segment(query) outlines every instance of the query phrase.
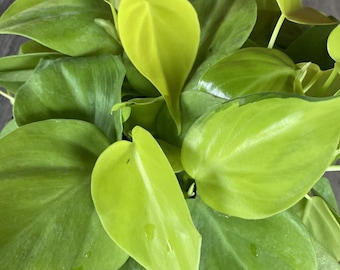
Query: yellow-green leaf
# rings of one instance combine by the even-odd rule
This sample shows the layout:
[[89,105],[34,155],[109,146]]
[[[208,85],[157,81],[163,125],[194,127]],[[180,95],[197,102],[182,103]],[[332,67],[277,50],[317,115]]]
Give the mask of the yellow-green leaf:
[[[313,186],[320,178],[332,161],[340,139],[339,128],[339,113],[340,98],[312,101],[294,97],[286,98],[268,98],[260,100],[256,100],[256,96],[248,96],[247,98],[228,102],[223,104],[199,118],[187,133],[182,146],[182,165],[186,172],[196,180],[197,190],[204,202],[213,208],[226,214],[248,219],[255,219],[269,217],[290,207],[299,201]],[[247,100],[255,99],[247,104]]]
[[95,166],[92,176],[92,196],[97,212],[106,231],[115,242],[132,257],[145,268],[150,269],[198,269],[200,255],[201,237],[194,226],[187,206],[176,177],[170,165],[160,147],[150,133],[138,126],[132,130],[133,142],[121,141],[115,143],[102,153]]
[[171,114],[177,126],[180,131],[180,95],[186,79],[191,69],[195,59],[198,48],[200,32],[199,24],[196,12],[189,1],[185,0],[170,0],[166,1],[152,0],[122,0],[119,7],[118,18],[118,27],[121,41],[126,52],[131,61],[135,66],[158,90],[164,98]]
[[279,6],[281,11],[285,16],[290,21],[302,24],[315,25],[329,24],[333,24],[338,23],[333,19],[328,17],[324,14],[310,7],[304,7],[301,0],[276,0]]
[[327,44],[328,50],[329,55],[336,61],[339,62],[340,60],[340,45],[339,47],[340,41],[340,25],[339,25],[332,31],[328,38]]

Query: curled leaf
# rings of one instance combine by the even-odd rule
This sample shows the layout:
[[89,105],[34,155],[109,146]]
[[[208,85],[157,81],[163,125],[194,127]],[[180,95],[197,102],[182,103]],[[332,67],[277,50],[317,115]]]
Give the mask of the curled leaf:
[[281,11],[285,16],[290,21],[302,24],[319,25],[326,24],[324,25],[331,24],[336,24],[337,22],[335,19],[327,17],[327,16],[311,7],[306,7],[302,5],[302,0],[276,0],[279,6]]

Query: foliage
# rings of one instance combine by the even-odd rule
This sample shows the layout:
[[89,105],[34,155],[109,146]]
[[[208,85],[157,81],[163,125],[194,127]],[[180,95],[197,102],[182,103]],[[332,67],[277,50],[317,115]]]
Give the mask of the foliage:
[[192,0],[159,1],[155,0],[16,0],[0,18],[0,33],[26,36],[29,40],[21,46],[18,55],[0,58],[0,84],[7,92],[0,92],[14,103],[14,118],[0,134],[0,265],[7,269],[68,269],[210,269],[297,269],[339,269],[340,251],[340,220],[338,207],[328,180],[323,176],[326,170],[339,170],[335,164],[340,155],[340,98],[340,27],[338,21],[302,4],[300,0]]

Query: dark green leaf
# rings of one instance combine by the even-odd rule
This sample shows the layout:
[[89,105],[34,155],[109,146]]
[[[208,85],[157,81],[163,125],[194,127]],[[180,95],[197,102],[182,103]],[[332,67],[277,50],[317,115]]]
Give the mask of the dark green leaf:
[[91,124],[76,120],[47,120],[26,125],[17,129],[0,140],[0,217],[0,266],[5,269],[61,269],[113,269],[122,265],[127,258],[126,254],[114,244],[102,227],[95,211],[91,197],[90,184],[92,168],[98,156],[110,144],[100,130]]
[[93,57],[65,58],[54,60],[44,61],[40,64],[32,77],[21,87],[16,96],[14,107],[14,115],[18,126],[37,121],[54,118],[63,118],[84,120],[93,123],[101,129],[112,142],[121,138],[122,131],[122,127],[120,111],[110,113],[112,106],[121,101],[121,90],[122,84],[125,74],[125,69],[118,56],[105,55]]
[[58,0],[57,2],[53,0],[16,0],[6,11],[0,18],[0,33],[5,34],[15,34],[27,37],[43,45],[61,53],[74,56],[98,53],[109,53],[118,54],[121,50],[120,46],[103,28],[96,24],[94,20],[98,18],[110,20],[112,17],[109,6],[101,0]]
[[331,207],[333,211],[339,215],[339,211],[336,197],[335,197],[333,189],[329,181],[326,177],[322,177],[313,187],[313,192],[320,197]]
[[319,65],[322,70],[333,68],[334,64],[333,59],[329,55],[327,51],[327,40],[329,35],[335,27],[334,25],[328,25],[324,26],[315,26],[311,28],[305,32],[289,46],[285,52],[287,55],[293,59],[295,63],[304,62],[312,62]]
[[227,216],[215,211],[204,204],[198,196],[195,200],[191,199],[187,200],[192,217],[197,228],[202,235],[202,246],[200,266],[200,270],[221,269],[231,269],[235,270],[248,269],[278,269],[282,270],[287,269],[293,270],[300,269],[317,269],[314,248],[309,235],[303,225],[293,214],[286,212],[261,220],[246,220],[234,217]]
[[17,55],[0,58],[0,85],[5,88],[12,93],[16,93],[17,89],[32,75],[33,71],[38,64],[41,59],[46,58],[56,58],[62,56],[58,53],[52,53],[37,53]]
[[213,63],[230,53],[238,49],[244,44],[251,32],[256,20],[256,5],[255,1],[251,0],[194,0],[193,3],[199,18],[201,30],[200,44],[198,53],[194,67],[195,72],[193,77],[189,84],[185,89],[188,90],[196,90],[198,80],[204,71]]
[[[212,95],[204,92],[196,91],[184,91],[181,96],[182,120],[182,132],[178,137],[177,131],[175,125],[171,123],[171,117],[165,105],[159,112],[157,116],[156,123],[156,131],[157,137],[171,144],[176,146],[181,147],[185,135],[193,123],[201,116],[206,112],[211,110],[220,104],[226,101],[226,100]],[[167,123],[166,125],[163,123]]]

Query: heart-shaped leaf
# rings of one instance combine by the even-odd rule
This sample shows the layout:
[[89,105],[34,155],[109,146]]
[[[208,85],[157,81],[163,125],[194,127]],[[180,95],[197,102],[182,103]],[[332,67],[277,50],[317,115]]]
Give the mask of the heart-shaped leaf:
[[230,54],[214,64],[204,73],[199,82],[199,90],[209,93],[212,95],[226,99],[230,99],[251,94],[262,92],[294,92],[300,89],[294,89],[296,73],[295,70],[295,65],[292,60],[283,53],[277,50],[264,48],[247,48],[239,50]]
[[218,211],[235,216],[252,219],[268,217],[284,210],[298,202],[313,186],[320,178],[332,160],[340,139],[339,112],[340,98],[331,99],[315,102],[309,101],[299,98],[277,98],[273,97],[244,104],[242,99],[229,102],[222,105],[217,109],[200,118],[189,130],[183,143],[182,154],[182,163],[184,168],[196,181],[199,194],[206,203]]
[[111,141],[115,141],[121,138],[122,132],[121,113],[117,111],[111,114],[110,112],[113,105],[121,101],[121,89],[125,74],[125,69],[119,57],[108,55],[91,57],[65,58],[54,60],[45,60],[40,64],[32,77],[21,87],[16,96],[14,107],[14,115],[18,125],[22,125],[36,121],[54,118],[69,119],[77,119],[87,121],[92,123],[99,127],[107,136]]
[[120,45],[101,27],[95,23],[95,19],[99,18],[109,20],[112,18],[109,6],[102,0],[58,0],[58,2],[51,0],[16,0],[6,11],[0,18],[0,33],[5,34],[15,34],[27,37],[43,45],[61,53],[74,56],[87,54],[100,53],[109,53],[118,54],[121,50]]
[[285,16],[290,21],[302,24],[320,25],[325,24],[336,24],[337,21],[310,7],[306,7],[302,5],[302,0],[276,0],[279,6],[281,11]]
[[92,124],[77,120],[48,120],[25,125],[15,130],[0,140],[0,217],[0,266],[5,269],[70,269],[115,269],[122,265],[128,256],[111,240],[102,227],[95,211],[91,197],[90,184],[92,168],[98,156],[109,144],[107,138]]
[[225,265],[234,270],[243,269],[317,269],[314,247],[309,234],[300,220],[293,214],[289,212],[284,212],[269,218],[258,220],[248,220],[227,216],[215,211],[204,204],[200,198],[196,196],[196,199],[187,200],[190,211],[194,222],[197,228],[202,235],[202,246],[200,266],[200,270],[221,269],[225,269]]
[[99,157],[92,174],[92,196],[103,226],[112,239],[132,257],[143,266],[148,269],[161,269],[165,267],[169,269],[198,269],[201,239],[192,222],[189,212],[179,185],[170,165],[156,141],[146,130],[137,126],[132,131],[133,142],[121,141],[114,143]]
[[[119,7],[118,18],[118,25],[120,37],[124,48],[131,61],[134,65],[158,90],[164,98],[171,114],[177,126],[180,131],[180,94],[185,82],[194,62],[198,48],[200,33],[199,22],[195,11],[190,2],[186,0],[170,0],[166,1],[150,0],[122,0]],[[131,35],[131,29],[135,32]]]

